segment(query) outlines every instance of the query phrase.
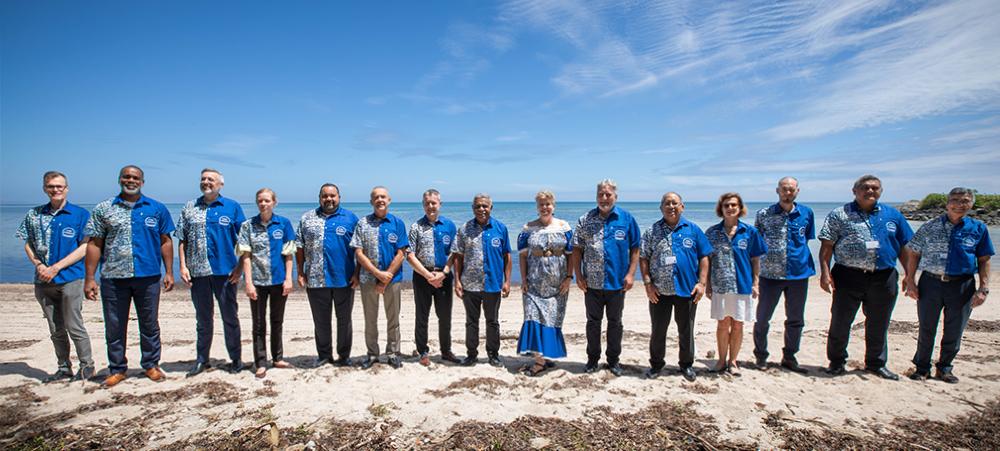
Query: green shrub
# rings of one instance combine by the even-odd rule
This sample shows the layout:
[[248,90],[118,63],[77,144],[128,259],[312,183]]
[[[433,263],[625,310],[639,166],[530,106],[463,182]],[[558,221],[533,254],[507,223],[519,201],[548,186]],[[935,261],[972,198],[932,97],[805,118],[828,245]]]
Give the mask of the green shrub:
[[1000,194],[976,194],[976,203],[975,208],[980,209],[986,209],[992,211],[1000,210]]
[[947,198],[946,194],[938,193],[931,193],[926,196],[920,203],[919,208],[923,209],[944,208],[947,202]]
[[[996,210],[1000,210],[1000,194],[982,194],[976,193],[975,208],[977,209]],[[947,201],[947,195],[943,193],[930,193],[920,203],[919,208],[924,209],[945,208]]]

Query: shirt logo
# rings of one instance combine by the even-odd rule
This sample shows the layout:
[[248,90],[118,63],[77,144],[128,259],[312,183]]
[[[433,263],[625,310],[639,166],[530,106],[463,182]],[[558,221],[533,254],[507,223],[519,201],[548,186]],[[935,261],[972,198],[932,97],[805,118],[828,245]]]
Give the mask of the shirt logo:
[[890,233],[894,233],[897,231],[897,227],[895,223],[896,222],[888,222],[885,224],[886,230]]
[[746,239],[742,239],[738,241],[737,246],[738,248],[742,250],[746,250],[748,247],[748,243]]
[[684,238],[682,242],[682,245],[686,248],[693,248],[694,244],[694,241],[690,238]]
[[391,243],[393,244],[397,243],[398,240],[398,236],[394,233],[390,233],[387,238],[390,244]]
[[227,216],[220,216],[218,220],[219,224],[223,226],[229,226],[231,223],[231,219]]
[[441,237],[441,242],[445,245],[449,245],[451,241],[451,237],[449,235],[445,235]]
[[614,234],[614,238],[617,240],[624,240],[626,236],[626,232],[623,230],[616,230]]
[[801,227],[798,229],[798,233],[800,237],[805,237],[806,235],[806,227]]
[[284,235],[283,231],[281,230],[275,230],[271,233],[273,238],[278,240],[283,239]]
[[501,245],[501,239],[499,238],[493,238],[491,241],[491,243],[492,247],[497,248],[499,248]]
[[76,230],[72,228],[68,227],[62,230],[62,236],[66,238],[74,238],[76,235]]
[[342,236],[346,235],[347,231],[347,229],[343,226],[338,226],[335,231],[335,232],[338,236]]
[[147,227],[153,228],[157,227],[158,223],[158,222],[157,218],[153,217],[149,217],[145,218],[144,222]]
[[963,241],[963,245],[967,248],[974,248],[976,244],[976,242],[973,238],[969,237],[966,237]]

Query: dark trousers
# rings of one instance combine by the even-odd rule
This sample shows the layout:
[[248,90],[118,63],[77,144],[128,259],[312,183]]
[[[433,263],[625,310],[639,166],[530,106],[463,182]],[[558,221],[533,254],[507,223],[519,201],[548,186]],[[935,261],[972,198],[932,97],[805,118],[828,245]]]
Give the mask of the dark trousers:
[[495,357],[499,355],[500,341],[499,316],[500,303],[500,293],[465,291],[463,298],[466,314],[466,338],[467,356],[474,358],[478,355],[479,335],[479,322],[481,310],[485,313],[486,323],[486,348],[488,356]]
[[218,303],[223,324],[225,342],[230,360],[236,362],[241,361],[241,334],[238,313],[238,304],[236,298],[236,285],[228,282],[228,276],[214,276],[192,277],[190,291],[196,315],[197,348],[197,362],[208,363],[214,334],[214,306],[213,297]]
[[110,374],[123,373],[127,370],[127,360],[125,354],[130,305],[134,302],[138,319],[140,338],[141,359],[140,364],[142,368],[147,369],[157,366],[160,359],[161,351],[160,333],[158,321],[158,308],[160,293],[160,275],[146,277],[117,279],[101,279],[101,294]]
[[252,322],[254,361],[257,368],[263,367],[267,360],[266,344],[267,340],[267,325],[268,319],[267,314],[268,304],[270,304],[270,325],[271,333],[270,342],[273,361],[283,360],[282,330],[284,313],[287,296],[283,296],[283,288],[281,284],[266,286],[255,286],[257,301],[250,301]]
[[847,349],[853,322],[860,306],[865,316],[865,367],[871,369],[877,369],[885,366],[888,354],[887,337],[890,320],[898,292],[898,272],[893,268],[872,272],[866,272],[841,265],[835,265],[831,272],[834,284],[833,300],[831,308],[831,322],[828,336],[827,353],[831,366],[844,365],[848,357]]
[[621,290],[602,290],[588,288],[585,293],[585,303],[587,320],[586,329],[588,364],[595,364],[600,360],[601,346],[601,328],[603,318],[606,310],[608,322],[606,359],[609,365],[617,364],[620,356],[623,331],[622,317],[623,313],[625,292]]
[[916,352],[913,358],[913,362],[918,370],[929,371],[937,326],[943,308],[944,318],[940,355],[936,366],[939,371],[952,371],[952,363],[960,348],[961,339],[972,311],[972,298],[975,292],[975,280],[972,275],[945,283],[924,273],[919,279],[917,304],[919,324],[919,332]]
[[332,353],[332,332],[331,327],[332,313],[336,313],[337,327],[337,350],[338,358],[345,359],[350,357],[353,336],[351,315],[354,301],[354,290],[348,286],[341,288],[307,288],[307,295],[312,313],[317,353],[319,359],[333,360]]
[[453,293],[452,288],[453,274],[448,274],[445,278],[441,287],[437,288],[430,285],[424,277],[414,272],[413,277],[413,290],[416,314],[415,323],[415,342],[418,353],[422,355],[429,352],[428,342],[428,325],[431,308],[433,304],[438,322],[438,331],[441,354],[451,352],[451,318],[453,302]]
[[661,370],[665,364],[666,336],[673,310],[674,319],[678,329],[679,355],[678,365],[682,369],[692,367],[694,360],[694,336],[693,332],[696,313],[696,304],[692,303],[693,297],[668,296],[658,295],[658,303],[649,303],[649,308],[652,327],[650,341],[650,366],[655,371]]
[[765,359],[769,356],[768,343],[769,322],[772,318],[780,297],[784,295],[784,307],[785,311],[783,360],[795,360],[795,354],[799,351],[801,338],[804,325],[804,311],[808,289],[808,279],[790,280],[783,280],[771,279],[760,277],[759,282],[759,295],[756,313],[756,321],[753,328],[754,352],[755,357],[759,359]]

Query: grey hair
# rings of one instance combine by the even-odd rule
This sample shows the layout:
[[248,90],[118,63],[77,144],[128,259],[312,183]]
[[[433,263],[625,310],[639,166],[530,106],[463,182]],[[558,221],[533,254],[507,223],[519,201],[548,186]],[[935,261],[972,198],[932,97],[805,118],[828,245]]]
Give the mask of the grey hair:
[[370,192],[370,195],[373,194],[376,190],[380,189],[385,190],[388,194],[388,188],[382,185],[378,185],[374,187],[373,187]]
[[422,195],[422,199],[431,196],[436,196],[441,197],[439,191],[433,188],[430,188],[425,191]]
[[205,172],[209,172],[217,174],[219,177],[219,182],[224,184],[224,177],[222,173],[218,170],[211,168],[205,168],[201,170],[201,174],[204,174]]
[[56,171],[47,171],[43,176],[43,186],[48,183],[52,179],[58,177],[62,177],[66,180],[68,186],[68,178],[62,172]]
[[853,187],[855,190],[861,187],[865,183],[871,181],[877,181],[881,186],[881,180],[875,176],[870,174],[866,174],[857,179],[854,184]]
[[955,187],[949,191],[948,196],[949,199],[955,196],[965,196],[967,195],[971,197],[973,204],[975,204],[975,190],[970,188],[962,187]]
[[665,202],[667,197],[671,195],[675,195],[682,202],[683,202],[683,198],[680,194],[676,192],[670,191],[671,192],[666,192],[661,198],[661,205]]
[[555,196],[553,192],[549,190],[541,190],[536,193],[535,198],[536,202],[542,199],[547,199],[555,203]]
[[794,177],[790,176],[786,176],[779,179],[778,183],[778,187],[780,187],[782,183],[786,181],[790,181],[794,182],[797,187],[799,183],[799,181]]
[[472,203],[473,203],[473,206],[477,200],[482,199],[486,199],[492,207],[493,202],[489,194],[483,193],[479,193],[474,196]]
[[617,185],[615,181],[609,178],[606,178],[602,180],[597,184],[597,188],[598,192],[602,187],[608,187],[617,194]]

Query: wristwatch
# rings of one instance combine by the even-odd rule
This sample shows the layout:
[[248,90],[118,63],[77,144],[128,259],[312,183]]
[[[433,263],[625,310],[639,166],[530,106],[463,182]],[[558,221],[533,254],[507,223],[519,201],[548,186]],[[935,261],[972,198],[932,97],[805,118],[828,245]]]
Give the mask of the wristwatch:
[[978,291],[983,294],[987,296],[990,292],[989,288],[983,287],[985,288],[980,288]]

